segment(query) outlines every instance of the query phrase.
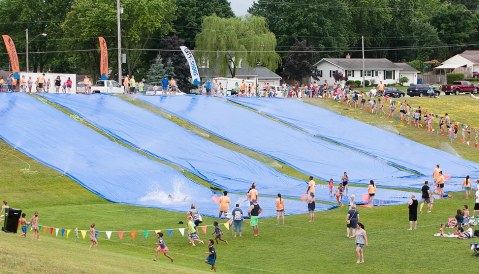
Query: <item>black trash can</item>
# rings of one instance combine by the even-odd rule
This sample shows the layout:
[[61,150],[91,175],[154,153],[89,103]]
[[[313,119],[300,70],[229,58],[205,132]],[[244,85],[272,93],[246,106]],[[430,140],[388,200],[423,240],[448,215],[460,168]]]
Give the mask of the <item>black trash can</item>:
[[18,225],[19,220],[21,216],[22,210],[18,209],[11,208],[7,208],[6,210],[5,208],[5,216],[4,225],[2,229],[4,232],[17,233]]

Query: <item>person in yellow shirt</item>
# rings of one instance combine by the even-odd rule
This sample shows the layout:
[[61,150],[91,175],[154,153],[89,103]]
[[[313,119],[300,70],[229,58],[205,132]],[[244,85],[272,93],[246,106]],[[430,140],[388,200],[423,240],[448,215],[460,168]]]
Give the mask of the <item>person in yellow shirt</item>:
[[315,181],[314,181],[312,176],[309,177],[309,182],[307,192],[306,192],[309,198],[310,193],[315,193]]
[[277,218],[277,225],[279,225],[280,214],[282,217],[283,225],[285,224],[284,221],[284,200],[282,198],[281,194],[278,194],[278,198],[276,200]]
[[439,170],[439,176],[437,178],[437,183],[439,190],[439,199],[442,199],[444,188],[444,177],[441,170],[440,172]]
[[379,85],[378,83],[378,91],[381,96],[384,95],[384,89],[385,87],[383,83],[382,82],[381,80]]
[[227,197],[227,191],[225,191],[223,192],[224,196],[220,197],[219,201],[220,203],[220,207],[219,218],[220,220],[223,212],[224,214],[225,220],[227,217],[227,213],[229,209],[230,199],[231,198]]
[[369,200],[369,204],[370,202],[373,206],[374,204],[374,199],[376,188],[376,187],[373,180],[370,180],[370,185],[368,186]]
[[246,84],[244,80],[242,80],[241,88],[240,88],[242,95],[244,95],[246,90]]
[[471,182],[469,176],[466,176],[466,177],[463,184],[463,188],[465,189],[466,195],[466,199],[469,199],[470,197],[471,186]]
[[250,206],[253,205],[253,200],[257,200],[258,192],[255,188],[256,187],[256,183],[253,183],[249,191],[248,190],[248,195],[250,202]]

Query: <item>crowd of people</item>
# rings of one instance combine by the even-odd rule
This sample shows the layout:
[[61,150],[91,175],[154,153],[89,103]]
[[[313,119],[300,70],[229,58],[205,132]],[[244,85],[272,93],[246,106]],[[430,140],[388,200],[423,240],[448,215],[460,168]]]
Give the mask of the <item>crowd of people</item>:
[[[19,92],[27,92],[31,93],[33,90],[37,92],[49,93],[51,88],[55,90],[55,93],[71,93],[72,84],[73,83],[69,76],[68,79],[62,83],[60,76],[57,76],[53,81],[50,79],[45,79],[45,74],[42,74],[34,81],[30,75],[28,79],[23,74],[18,82],[19,86]],[[9,75],[4,82],[3,75],[0,79],[0,91],[2,91],[4,83],[6,83],[7,87],[6,92],[14,92],[17,85],[17,80],[13,78],[13,75]],[[91,81],[86,83],[85,87],[91,87]],[[36,89],[32,89],[35,84]],[[84,79],[88,79],[86,75]]]

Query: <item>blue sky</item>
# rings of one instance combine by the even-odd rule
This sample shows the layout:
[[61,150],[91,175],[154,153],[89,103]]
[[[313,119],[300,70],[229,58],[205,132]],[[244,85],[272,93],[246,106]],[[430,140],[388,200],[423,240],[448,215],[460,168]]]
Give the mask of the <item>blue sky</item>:
[[231,2],[231,7],[236,16],[243,16],[247,14],[247,11],[249,7],[253,4],[254,0],[229,0],[230,4]]

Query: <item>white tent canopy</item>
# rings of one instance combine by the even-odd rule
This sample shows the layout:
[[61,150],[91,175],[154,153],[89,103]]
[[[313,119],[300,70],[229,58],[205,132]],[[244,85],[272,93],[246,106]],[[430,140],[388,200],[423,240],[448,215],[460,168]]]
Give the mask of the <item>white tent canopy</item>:
[[436,69],[456,69],[456,68],[465,66],[468,64],[444,64],[435,68]]

